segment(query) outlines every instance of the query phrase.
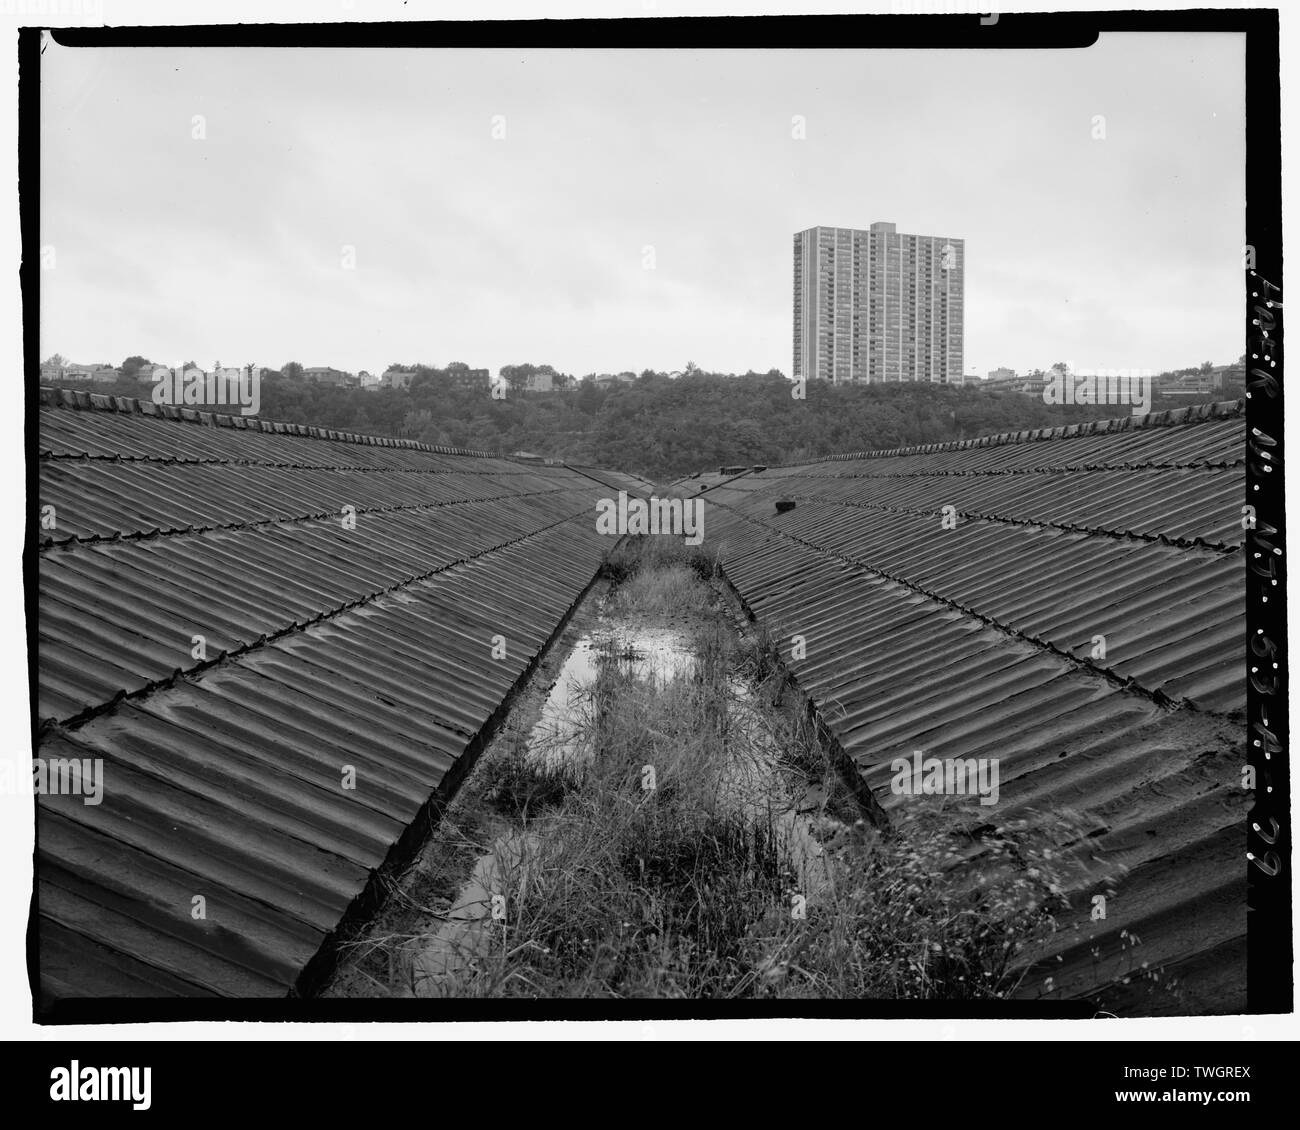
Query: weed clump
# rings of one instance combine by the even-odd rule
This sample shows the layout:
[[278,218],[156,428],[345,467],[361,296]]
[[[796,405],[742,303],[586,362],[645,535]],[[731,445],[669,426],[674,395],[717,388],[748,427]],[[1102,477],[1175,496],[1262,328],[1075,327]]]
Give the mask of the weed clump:
[[757,963],[764,969],[763,995],[963,1000],[1007,998],[1020,986],[1032,951],[1056,932],[1062,914],[1069,909],[1068,886],[1081,864],[1076,853],[1059,845],[1079,841],[1083,824],[1074,814],[1053,814],[991,828],[962,831],[961,813],[940,803],[925,803],[907,812],[886,835],[850,841],[837,862],[835,895],[810,910],[803,929],[773,930]]
[[683,566],[701,580],[710,581],[720,576],[720,558],[715,547],[707,544],[688,545],[681,536],[636,534],[624,537],[606,554],[601,567],[601,576],[617,586],[639,574],[648,575],[667,567]]
[[536,765],[527,757],[525,748],[516,747],[487,765],[484,783],[484,799],[499,813],[522,820],[561,803],[572,788],[573,783],[568,774]]
[[616,586],[622,584],[637,572],[640,564],[640,542],[644,540],[642,536],[621,539],[612,549],[607,552],[602,560],[598,575]]

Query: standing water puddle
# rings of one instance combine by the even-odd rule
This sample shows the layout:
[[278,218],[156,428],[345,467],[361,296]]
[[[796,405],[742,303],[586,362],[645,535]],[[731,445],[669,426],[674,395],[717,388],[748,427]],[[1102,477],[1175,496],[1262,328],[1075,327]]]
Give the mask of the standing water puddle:
[[565,762],[580,761],[590,756],[589,694],[602,664],[616,664],[635,677],[661,686],[695,670],[695,657],[688,635],[670,628],[624,627],[583,634],[565,661],[528,741],[528,756],[539,758],[550,768],[557,768]]

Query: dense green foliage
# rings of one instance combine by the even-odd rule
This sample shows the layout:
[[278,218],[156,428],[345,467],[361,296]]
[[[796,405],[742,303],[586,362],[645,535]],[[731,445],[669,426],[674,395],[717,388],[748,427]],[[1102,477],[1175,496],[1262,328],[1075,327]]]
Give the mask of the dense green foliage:
[[[621,469],[661,482],[725,464],[781,463],[831,454],[951,440],[1126,414],[1125,406],[1049,406],[1036,397],[1010,392],[917,383],[840,387],[812,381],[803,400],[792,399],[790,382],[778,372],[737,376],[690,371],[677,379],[647,371],[634,380],[602,386],[591,380],[574,381],[561,391],[530,393],[511,389],[504,399],[493,399],[485,385],[467,382],[458,372],[413,365],[418,371],[409,389],[335,388],[276,373],[266,375],[261,388],[261,417],[487,451],[525,451],[572,462]],[[96,385],[91,391],[148,397],[150,385],[124,380],[115,385]],[[1189,398],[1156,396],[1154,409],[1185,406]],[[1241,393],[1232,387],[1214,398],[1227,400]]]

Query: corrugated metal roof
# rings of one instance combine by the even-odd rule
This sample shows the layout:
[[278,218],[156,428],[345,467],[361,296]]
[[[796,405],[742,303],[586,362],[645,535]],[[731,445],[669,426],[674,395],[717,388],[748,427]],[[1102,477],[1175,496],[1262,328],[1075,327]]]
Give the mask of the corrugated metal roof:
[[[890,792],[891,762],[921,748],[929,758],[1000,758],[1001,796],[989,819],[1008,819],[1033,808],[1071,807],[1091,814],[1098,849],[1131,868],[1101,922],[1090,921],[1092,888],[1084,877],[1074,893],[1078,913],[1049,954],[1051,985],[1035,974],[1024,991],[1087,997],[1133,1011],[1230,1012],[1245,1008],[1244,760],[1244,600],[1241,511],[1244,500],[1245,425],[1240,404],[1204,407],[1104,423],[776,467],[714,486],[707,494],[706,535],[744,601],[780,646],[789,667],[887,812],[906,800]],[[1181,997],[1161,991],[1143,973],[1142,963],[1182,978]],[[942,528],[943,507],[952,507],[956,528]],[[793,500],[796,507],[778,514],[777,500]]]
[[460,760],[590,582],[609,543],[594,531],[594,503],[608,485],[562,466],[524,465],[480,454],[195,413],[155,412],[130,400],[43,391],[40,415],[40,506],[54,506],[57,522],[38,546],[38,711],[44,724],[38,757],[103,760],[103,803],[69,795],[40,797],[37,839],[41,985],[46,996],[283,995],[291,991],[430,799],[452,787]]
[[[593,502],[613,490],[646,491],[650,483],[612,471],[519,463],[479,453],[175,410],[90,394],[42,392],[39,503],[58,513],[39,545],[38,698],[44,758],[102,758],[104,803],[46,795],[37,810],[41,990],[48,996],[282,995],[295,987],[432,796],[452,787],[472,743],[588,584],[608,543],[594,533]],[[1101,923],[1089,922],[1090,887],[1075,891],[1080,918],[1058,936],[1051,991],[1140,1010],[1231,1011],[1244,1007],[1243,755],[1236,715],[1243,705],[1241,547],[1244,423],[1238,409],[1218,407],[1119,421],[682,481],[674,491],[708,490],[707,536],[747,604],[781,642],[803,634],[807,656],[786,660],[887,810],[890,760],[922,747],[930,756],[1001,757],[1001,817],[1064,804],[1090,813],[1098,846],[1131,868]],[[1141,996],[1149,984],[1130,975],[1143,960],[1184,978],[1179,1006]],[[940,507],[955,507],[957,529],[940,529]],[[1092,658],[1095,634],[1106,635],[1106,658]],[[491,657],[496,635],[506,638],[506,658]],[[355,507],[356,530],[342,524],[343,506]],[[206,637],[205,657],[192,655],[194,634]]]
[[751,473],[751,469],[747,468],[739,473],[721,473],[717,471],[705,471],[677,480],[668,489],[669,495],[681,497],[693,497],[713,489],[720,485],[737,479]]
[[629,473],[568,463],[570,468],[616,492],[620,490],[626,491],[632,496],[647,496],[655,491],[655,486],[651,481]]

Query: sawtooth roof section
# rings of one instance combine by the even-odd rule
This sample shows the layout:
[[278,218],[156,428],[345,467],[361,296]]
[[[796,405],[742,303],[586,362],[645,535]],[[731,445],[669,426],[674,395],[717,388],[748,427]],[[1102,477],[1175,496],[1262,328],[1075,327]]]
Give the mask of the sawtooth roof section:
[[[1074,904],[1080,910],[1051,955],[1050,986],[1031,978],[1025,992],[1087,997],[1135,1011],[1230,1012],[1244,1009],[1245,868],[1244,822],[1249,796],[1242,788],[1245,632],[1243,530],[1245,423],[1241,405],[1233,403],[1004,437],[834,459],[752,473],[708,490],[707,536],[744,601],[777,643],[790,668],[887,813],[908,801],[890,790],[894,758],[1000,758],[1000,802],[985,810],[991,822],[1052,808],[1080,809],[1093,818],[1097,846],[1130,869],[1103,922],[1089,921],[1092,890],[1083,877]],[[1154,983],[1141,962],[1182,980],[1174,994]],[[942,528],[945,506],[954,507],[956,528]]]
[[147,413],[136,401],[43,391],[40,413],[40,507],[54,506],[55,525],[38,536],[40,758],[103,760],[103,802],[67,795],[39,797],[37,875],[42,996],[283,995],[310,982],[326,944],[404,836],[409,840],[432,799],[446,797],[464,769],[462,761],[589,584],[609,543],[595,532],[594,505],[608,488],[573,470],[320,430],[226,424],[204,413]]

